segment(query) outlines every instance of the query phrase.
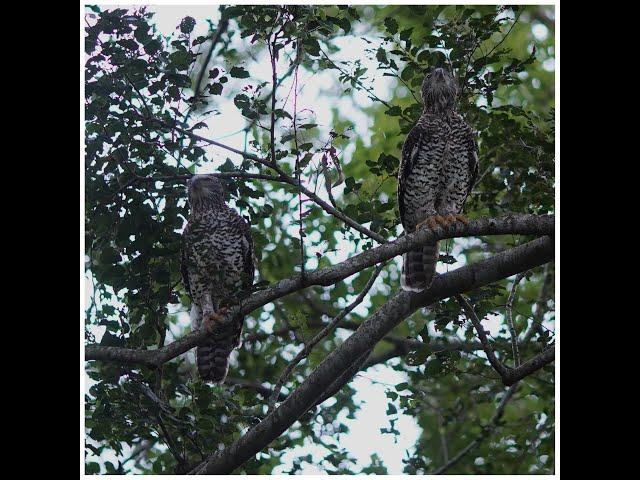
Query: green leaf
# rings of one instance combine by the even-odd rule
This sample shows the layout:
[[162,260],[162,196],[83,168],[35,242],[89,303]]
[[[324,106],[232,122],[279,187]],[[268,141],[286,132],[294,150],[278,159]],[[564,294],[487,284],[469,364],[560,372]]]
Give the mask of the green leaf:
[[393,35],[397,33],[398,29],[398,24],[396,20],[390,17],[386,17],[384,21],[384,24],[388,32]]
[[124,346],[124,341],[120,338],[117,336],[112,334],[108,331],[105,331],[100,343],[101,346],[114,346],[119,347]]
[[144,45],[144,49],[147,54],[152,55],[153,55],[158,52],[162,49],[162,45],[159,41],[154,39]]
[[183,50],[179,50],[174,52],[169,55],[170,65],[178,71],[185,70],[189,67],[190,63],[190,56],[189,52]]
[[392,106],[391,108],[385,111],[386,114],[390,116],[400,116],[402,115],[402,111],[400,107],[398,106]]
[[229,73],[231,77],[236,78],[248,78],[249,76],[249,72],[243,68],[241,67],[232,67],[232,68]]
[[306,52],[313,56],[319,56],[320,54],[320,46],[318,40],[312,37],[309,37],[303,41],[303,45]]
[[408,41],[413,31],[413,28],[407,28],[400,33],[400,39],[403,41]]
[[426,364],[425,369],[425,374],[429,375],[430,376],[435,376],[439,374],[442,370],[443,365],[442,364],[441,360],[437,358],[431,360]]
[[219,95],[222,93],[223,89],[223,85],[220,83],[215,83],[209,86],[209,92],[213,95]]
[[85,474],[90,475],[99,474],[100,472],[100,467],[98,463],[94,462],[89,462],[85,464]]
[[187,34],[191,33],[196,23],[195,19],[193,17],[187,16],[181,22],[179,27],[181,32]]

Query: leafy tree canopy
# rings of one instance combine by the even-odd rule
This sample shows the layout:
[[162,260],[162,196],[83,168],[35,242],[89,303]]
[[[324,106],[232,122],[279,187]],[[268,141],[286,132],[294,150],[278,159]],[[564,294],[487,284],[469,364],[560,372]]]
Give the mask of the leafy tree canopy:
[[[88,291],[85,336],[88,345],[154,350],[188,334],[188,300],[179,276],[181,233],[188,211],[184,184],[193,172],[217,171],[226,187],[227,200],[250,222],[257,256],[257,292],[285,278],[331,266],[401,235],[395,189],[402,141],[421,113],[420,85],[428,68],[446,65],[461,81],[460,111],[478,132],[480,178],[465,208],[471,219],[516,213],[542,215],[554,212],[554,24],[552,7],[452,6],[288,6],[213,6],[209,19],[184,18],[168,37],[158,30],[150,10],[88,7],[85,18],[85,242]],[[335,317],[354,301],[361,302],[321,339],[283,382],[281,397],[293,392],[334,349],[399,289],[400,262],[398,257],[327,286],[312,286],[277,299],[251,312],[245,320],[244,344],[234,357],[227,384],[215,387],[198,381],[191,355],[178,356],[160,367],[119,362],[87,362],[86,421],[86,473],[187,473],[223,445],[230,445],[267,416],[270,395],[291,360]],[[388,426],[379,435],[399,437],[398,415],[412,416],[421,431],[414,447],[405,453],[403,473],[430,473],[445,465],[448,474],[554,473],[554,369],[551,363],[533,372],[508,391],[488,361],[468,313],[453,296],[416,311],[375,346],[368,363],[399,372],[406,381],[386,386]],[[500,361],[513,367],[516,354],[524,362],[554,344],[554,266],[547,263],[464,294],[478,318],[491,320],[491,342]],[[361,405],[354,400],[355,388],[347,383],[331,399],[313,408],[258,454],[234,470],[242,474],[297,473],[310,466],[332,474],[391,473],[375,454],[368,463],[357,462],[340,441]],[[451,271],[530,241],[534,236],[507,234],[441,241],[441,272]],[[216,134],[230,105],[244,117],[243,147],[232,151]],[[330,122],[320,122],[314,111],[320,106],[301,102],[303,89],[316,89],[318,102],[332,107]],[[283,454],[299,445],[320,446],[324,456],[306,454],[283,463]],[[194,34],[200,23],[208,24],[208,34]],[[516,349],[511,342],[514,331],[521,339]],[[346,98],[349,111],[337,107]],[[330,79],[321,86],[312,78]]]

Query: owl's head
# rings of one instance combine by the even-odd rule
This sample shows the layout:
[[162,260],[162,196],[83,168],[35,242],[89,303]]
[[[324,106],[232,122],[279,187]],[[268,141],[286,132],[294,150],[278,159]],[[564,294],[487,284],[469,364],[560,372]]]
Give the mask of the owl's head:
[[224,204],[224,189],[219,179],[215,176],[211,174],[199,174],[191,177],[187,183],[187,189],[189,202],[193,209],[197,209],[206,206],[212,207],[219,206]]
[[426,76],[423,82],[421,91],[424,104],[427,111],[443,112],[454,107],[459,90],[457,82],[455,78],[447,69],[438,67],[431,70]]

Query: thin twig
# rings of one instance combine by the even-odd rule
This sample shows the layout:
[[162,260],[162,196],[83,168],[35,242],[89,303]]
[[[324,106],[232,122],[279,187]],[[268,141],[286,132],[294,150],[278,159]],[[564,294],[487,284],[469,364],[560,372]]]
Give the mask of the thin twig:
[[[302,184],[300,162],[300,154],[298,140],[297,117],[298,80],[298,65],[300,57],[299,51],[296,56],[296,63],[293,86],[294,92],[293,131],[294,129],[294,145],[296,154],[294,172],[297,178],[298,184],[298,204],[299,226],[300,248],[300,267],[302,282],[305,283],[305,260],[306,260],[304,239],[305,235],[304,228],[302,192]],[[298,41],[298,50],[300,45]]]
[[514,368],[520,366],[520,355],[518,345],[518,334],[515,328],[513,317],[513,304],[518,285],[528,272],[522,272],[516,276],[506,305],[507,320],[511,338],[513,358],[514,360]]
[[[390,103],[380,98],[374,93],[372,88],[366,86],[358,79],[352,76],[333,61],[329,57],[321,47],[320,51],[325,58],[333,67],[339,71],[344,75],[352,79],[354,82],[368,93],[372,99],[381,103],[389,109],[393,107]],[[410,123],[413,121],[410,118],[405,116],[405,114],[401,112],[401,118]]]
[[431,473],[431,474],[436,475],[442,474],[455,465],[466,455],[477,447],[483,441],[493,433],[498,426],[498,424],[504,413],[506,405],[510,401],[519,385],[517,383],[512,385],[507,389],[494,414],[489,423],[483,427],[480,435],[465,447],[457,454],[446,463]]
[[492,366],[504,379],[508,374],[508,370],[497,358],[479,318],[476,314],[471,304],[460,294],[455,297],[463,309],[467,317],[472,323],[477,333],[488,360]]
[[555,345],[552,345],[546,350],[514,369],[507,367],[498,360],[479,319],[469,302],[460,294],[456,294],[456,298],[464,310],[476,330],[484,351],[491,365],[500,375],[504,384],[509,386],[514,384],[523,378],[540,369],[549,363],[553,362],[555,358]]
[[547,302],[547,298],[549,294],[548,290],[549,290],[553,276],[549,265],[545,265],[543,273],[543,281],[536,304],[536,311],[532,320],[532,323],[525,333],[521,343],[525,344],[529,342],[535,333],[535,332],[540,330],[541,325],[544,318],[545,308]]
[[196,82],[193,98],[193,102],[185,114],[183,122],[186,126],[190,115],[195,108],[197,100],[201,93],[203,78],[204,80],[204,75],[211,60],[213,52],[221,37],[228,27],[229,21],[224,12],[224,7],[221,6],[221,18],[215,31],[212,35],[210,47],[204,60]]
[[277,165],[250,153],[241,151],[218,142],[193,133],[178,126],[157,118],[150,118],[146,119],[141,116],[142,119],[148,120],[152,120],[163,126],[174,130],[206,143],[217,146],[237,154],[245,158],[255,161],[276,171],[285,182],[293,186],[299,186],[303,194],[320,206],[323,210],[341,220],[349,226],[380,243],[385,243],[388,241],[379,234],[361,225],[357,222],[332,206],[317,195],[304,187],[298,184],[297,180],[289,175]]

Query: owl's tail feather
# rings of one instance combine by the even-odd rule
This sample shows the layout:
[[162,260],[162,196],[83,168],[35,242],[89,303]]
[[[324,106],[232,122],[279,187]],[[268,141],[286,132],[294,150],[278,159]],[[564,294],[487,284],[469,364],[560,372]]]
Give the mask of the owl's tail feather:
[[420,292],[430,287],[435,275],[435,270],[439,255],[439,247],[438,242],[424,244],[421,248],[407,252],[403,256],[403,263],[401,279],[401,286],[403,290],[416,292]]
[[235,348],[239,347],[242,327],[242,322],[234,322],[227,325],[219,325],[214,332],[200,343],[196,349],[196,357],[198,372],[200,377],[203,381],[221,384],[225,381],[228,372],[230,355]]

